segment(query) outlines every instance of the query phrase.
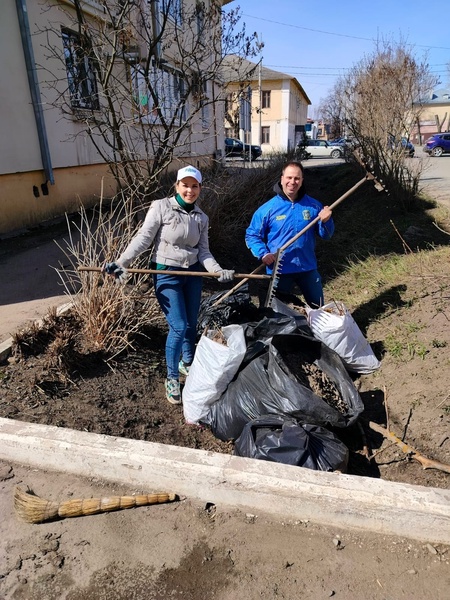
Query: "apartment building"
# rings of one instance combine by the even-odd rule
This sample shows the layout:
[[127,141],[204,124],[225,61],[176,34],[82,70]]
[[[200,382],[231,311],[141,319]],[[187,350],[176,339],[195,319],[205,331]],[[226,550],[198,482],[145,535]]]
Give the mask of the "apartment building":
[[[214,63],[220,53],[220,29],[221,7],[233,0],[209,0],[199,3],[194,0],[47,0],[3,0],[0,27],[0,51],[3,58],[0,69],[0,129],[0,235],[36,226],[45,221],[98,203],[100,196],[111,197],[124,185],[146,186],[144,165],[157,165],[161,172],[191,162],[199,166],[209,163],[223,145],[223,103],[212,104],[222,89],[215,79]],[[169,157],[163,152],[166,143],[172,144],[173,152]],[[90,45],[94,31],[99,43]]]
[[[304,127],[307,122],[308,107],[311,102],[302,86],[295,77],[268,68],[260,64],[230,56],[224,64],[223,78],[227,91],[227,100],[225,108],[225,137],[245,137],[244,142],[261,145],[264,153],[290,150],[297,144],[300,132],[304,131]],[[248,126],[242,127],[242,119],[245,115],[242,105],[250,107]],[[249,73],[244,77],[240,74],[244,72]]]

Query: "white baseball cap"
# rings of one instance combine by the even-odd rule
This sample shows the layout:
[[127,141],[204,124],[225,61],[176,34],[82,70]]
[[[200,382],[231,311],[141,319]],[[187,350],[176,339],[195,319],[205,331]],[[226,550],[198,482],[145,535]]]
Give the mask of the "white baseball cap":
[[199,170],[194,167],[190,165],[187,166],[182,168],[178,170],[177,175],[177,181],[179,181],[184,178],[187,177],[192,177],[198,181],[198,183],[202,184],[202,176]]

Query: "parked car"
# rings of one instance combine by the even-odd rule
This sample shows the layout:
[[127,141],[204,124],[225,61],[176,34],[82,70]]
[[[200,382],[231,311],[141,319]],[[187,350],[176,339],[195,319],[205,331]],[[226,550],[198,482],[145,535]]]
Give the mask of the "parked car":
[[299,159],[315,158],[326,157],[335,159],[344,157],[344,146],[340,145],[330,145],[326,140],[313,140],[308,139],[304,143],[300,143],[297,148],[297,154]]
[[438,133],[431,136],[427,141],[424,147],[423,146],[423,151],[431,156],[438,157],[445,153],[450,153],[450,132],[444,133]]
[[401,140],[401,145],[404,150],[409,156],[410,157],[414,157],[415,152],[415,148],[411,141],[406,138],[402,137]]
[[355,145],[355,142],[353,138],[345,137],[340,137],[332,140],[328,140],[328,144],[331,145],[347,146],[351,146],[351,147]]
[[389,142],[390,148],[394,151],[401,146],[402,151],[410,157],[414,157],[415,151],[415,147],[406,137],[402,137],[397,143],[394,136],[389,136]]
[[251,160],[255,160],[262,155],[262,148],[258,145],[243,144],[240,140],[233,138],[225,138],[225,157],[230,156],[228,157],[237,156],[248,160],[251,156]]

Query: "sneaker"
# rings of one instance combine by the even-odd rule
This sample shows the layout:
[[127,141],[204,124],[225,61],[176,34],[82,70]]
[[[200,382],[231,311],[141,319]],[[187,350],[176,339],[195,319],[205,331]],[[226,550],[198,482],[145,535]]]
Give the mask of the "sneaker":
[[188,376],[190,368],[190,365],[183,362],[183,360],[182,359],[179,363],[179,373],[185,376]]
[[169,403],[174,404],[181,404],[181,399],[180,384],[178,380],[174,379],[166,379],[165,381],[166,397]]

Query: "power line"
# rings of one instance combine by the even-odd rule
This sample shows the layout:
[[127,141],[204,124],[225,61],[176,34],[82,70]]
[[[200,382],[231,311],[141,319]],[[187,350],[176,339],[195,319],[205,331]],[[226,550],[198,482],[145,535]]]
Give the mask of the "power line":
[[[310,28],[276,21],[243,13],[243,16],[263,21],[270,23],[298,29],[340,37],[360,40],[374,42],[379,41],[373,38],[369,38],[327,31]],[[432,49],[450,50],[449,46],[447,47],[429,46],[417,44],[410,44],[421,48]]]
[[[300,65],[272,65],[264,64],[265,67],[272,68],[298,69],[331,70],[348,70],[352,67],[312,67]],[[429,65],[431,68],[443,66],[443,67],[447,67],[447,63],[442,63],[444,64]],[[449,63],[450,65],[450,60]],[[444,71],[439,71],[442,72]]]
[[[299,71],[295,67],[289,69],[289,75],[296,76],[300,75],[307,78],[310,77],[332,77],[334,78],[339,77],[340,73],[315,73]],[[447,72],[444,70],[436,71],[430,71],[431,74],[436,75],[443,74]],[[276,68],[276,65],[265,65],[271,68]],[[342,69],[345,70],[351,70],[349,69]]]

